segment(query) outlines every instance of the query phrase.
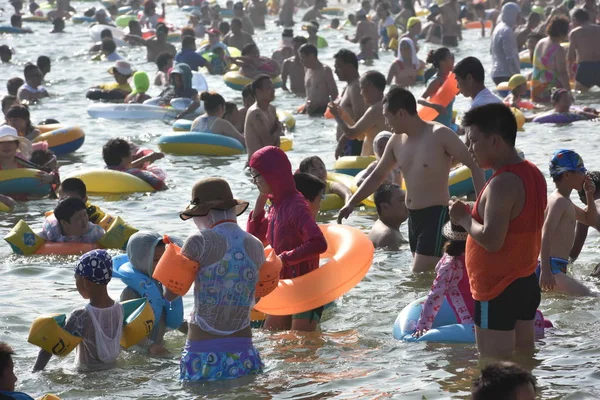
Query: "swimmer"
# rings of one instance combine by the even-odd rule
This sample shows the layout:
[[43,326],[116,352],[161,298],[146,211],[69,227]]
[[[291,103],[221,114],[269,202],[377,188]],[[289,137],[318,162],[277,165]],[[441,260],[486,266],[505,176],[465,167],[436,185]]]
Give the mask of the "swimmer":
[[312,216],[315,221],[320,210],[322,200],[325,194],[326,184],[322,180],[311,174],[300,172],[296,172],[294,175],[294,179],[296,188],[304,197],[309,207]]
[[338,196],[346,203],[352,195],[350,188],[340,182],[327,181],[327,170],[325,165],[321,158],[317,156],[311,156],[302,160],[299,166],[299,172],[311,174],[326,183],[326,187],[325,194],[334,194]]
[[245,125],[246,116],[249,109],[256,101],[256,99],[252,89],[252,84],[250,83],[245,86],[242,91],[242,95],[243,107],[239,110],[242,121]]
[[18,77],[13,77],[8,80],[6,84],[8,94],[11,95],[18,97],[18,91],[25,83],[25,82],[22,78]]
[[337,30],[340,29],[340,22],[338,18],[333,18],[331,21],[330,26],[329,24],[329,29]]
[[10,62],[12,58],[12,51],[9,46],[5,45],[0,45],[0,61],[3,63],[10,63]]
[[398,57],[390,66],[387,78],[387,84],[390,85],[393,83],[397,86],[402,87],[412,86],[416,83],[420,71],[424,69],[425,65],[422,61],[417,58],[417,52],[413,41],[410,38],[406,37],[399,40]]
[[92,89],[100,89],[107,94],[112,93],[115,100],[123,100],[131,93],[132,89],[128,82],[129,78],[134,74],[130,64],[122,60],[118,60],[111,68],[107,69],[109,74],[113,75],[115,82],[107,84],[102,84],[93,86]]
[[[357,187],[361,185],[373,172],[379,163],[385,151],[387,145],[392,136],[392,133],[388,131],[383,131],[376,135],[373,141],[373,148],[376,159],[368,167],[361,171],[356,176],[356,183]],[[384,180],[383,183],[394,184],[399,185],[401,188],[403,183],[402,172],[399,168],[394,168]]]
[[131,44],[143,46],[147,47],[147,62],[154,62],[159,54],[163,52],[166,52],[174,56],[177,52],[176,47],[167,41],[169,31],[167,27],[164,23],[159,23],[156,27],[156,36],[149,39],[144,39],[139,36],[131,34],[122,36],[124,40]]
[[274,51],[271,58],[277,62],[278,64],[282,66],[282,72],[283,70],[283,64],[286,59],[292,57],[296,54],[295,49],[295,44],[293,36],[293,29],[283,29],[280,47]]
[[273,60],[267,57],[261,57],[257,44],[252,43],[245,46],[242,52],[242,57],[232,57],[231,62],[241,67],[239,71],[242,76],[253,79],[259,75],[265,74],[272,78],[279,76],[281,70],[279,65]]
[[38,57],[36,64],[40,70],[42,74],[42,79],[44,80],[46,75],[51,72],[51,61],[49,57],[43,55]]
[[82,199],[75,197],[70,197],[60,201],[59,202],[52,213],[57,223],[48,223],[46,218],[42,230],[38,235],[43,239],[49,242],[60,243],[64,242],[69,243],[96,243],[104,236],[105,232],[103,228],[89,221],[86,204]]
[[460,19],[460,5],[457,0],[449,0],[442,4],[440,8],[443,31],[442,42],[443,46],[457,47],[459,38],[462,39]]
[[19,30],[23,33],[33,33],[33,32],[30,28],[26,28],[22,26],[22,17],[23,16],[15,14],[11,16],[10,21],[12,27],[19,28]]
[[165,87],[169,85],[169,71],[173,67],[174,57],[171,53],[163,52],[158,55],[155,61],[158,69],[157,73],[155,75],[154,82],[154,86]]
[[295,24],[294,20],[295,4],[295,0],[282,0],[282,2],[278,17],[277,24],[284,27],[290,27]]
[[373,60],[379,59],[375,42],[371,37],[367,36],[360,39],[360,51],[357,57],[361,61],[365,62],[366,65],[371,65]]
[[97,24],[100,25],[115,26],[112,22],[104,9],[98,9],[95,13],[94,17]]
[[[555,291],[580,296],[588,296],[592,295],[591,291],[584,285],[567,274],[568,258],[574,242],[576,222],[590,226],[596,226],[598,216],[594,196],[596,188],[591,178],[586,176],[587,171],[580,156],[572,150],[561,149],[555,152],[550,162],[550,174],[556,186],[556,190],[548,196],[548,200],[542,233],[540,259],[536,273],[543,291]],[[573,190],[585,192],[587,206],[585,210],[575,205],[570,199],[570,195]]]
[[[442,86],[452,71],[454,66],[454,56],[448,48],[444,47],[435,50],[431,50],[427,58],[427,62],[433,65],[433,68],[436,73],[435,78],[430,82],[418,101],[418,104],[435,109],[439,113],[435,120],[456,132],[457,127],[453,120],[453,100],[446,106],[444,106],[429,102],[428,99],[435,95]],[[425,82],[428,79],[426,71],[425,76]]]
[[60,18],[61,17],[56,17],[53,21],[52,19],[53,28],[51,32],[50,30],[50,33],[64,33],[65,25],[64,19]]
[[214,51],[217,47],[221,47],[225,51],[228,56],[229,54],[227,49],[227,45],[224,44],[221,40],[221,36],[222,32],[215,28],[209,28],[206,32],[208,36],[208,43],[201,47],[198,51],[201,55],[202,54],[209,51]]
[[50,97],[46,89],[42,84],[43,77],[41,72],[35,64],[27,63],[24,68],[25,84],[18,88],[17,96],[21,102],[36,103],[43,98]]
[[302,19],[303,22],[307,22],[319,19],[323,19],[324,18],[319,11],[327,6],[327,0],[315,0],[314,5],[307,10]]
[[[145,0],[143,4],[143,14],[139,20],[140,24],[148,29],[154,29],[158,30],[158,24],[165,19],[166,12],[165,11],[165,2],[161,3],[162,12],[160,15],[156,13],[156,3],[152,0]],[[152,59],[147,61],[153,61]]]
[[34,400],[33,397],[21,392],[15,392],[16,383],[18,379],[15,372],[15,365],[12,356],[15,354],[13,349],[7,344],[3,342],[0,342],[0,398],[11,399]]
[[[576,80],[576,90],[586,92],[594,86],[600,86],[600,76],[599,72],[600,64],[600,49],[594,44],[600,35],[600,26],[594,23],[596,20],[590,20],[588,13],[583,9],[577,9],[573,14],[573,20],[574,28],[569,35],[569,47],[567,55],[568,65],[568,70],[570,73],[570,78]],[[575,62],[577,72],[573,74]]]
[[364,37],[379,38],[379,36],[376,24],[367,18],[367,15],[363,9],[359,9],[356,14],[356,19],[357,21],[355,35],[352,37],[346,35],[345,39],[353,43],[359,43],[362,38]]
[[191,36],[182,36],[182,47],[180,51],[176,54],[174,59],[175,63],[184,63],[188,65],[193,71],[198,71],[199,68],[206,67],[210,70],[209,62],[206,59],[196,52],[196,41],[195,37]]
[[589,107],[585,107],[582,109],[578,109],[572,108],[573,100],[570,92],[565,89],[556,89],[552,92],[551,99],[553,110],[539,114],[525,117],[527,122],[531,122],[536,118],[551,115],[566,115],[568,118],[567,122],[573,122],[585,120],[594,120],[599,118],[599,111]]
[[[307,38],[300,36],[293,37],[293,49],[294,55],[284,60],[282,67],[281,77],[282,81],[282,89],[286,91],[291,91],[293,94],[304,97],[306,96],[305,83],[305,69],[300,57],[299,50],[301,46],[307,43]],[[288,77],[290,81],[288,89],[287,83]]]
[[[568,259],[569,263],[575,263],[575,262],[579,256],[587,238],[589,226],[577,221],[575,231],[575,239]],[[600,217],[600,211],[598,211],[600,207],[600,171],[588,171],[586,174],[594,183],[596,190],[594,194],[595,204],[597,211],[597,213]],[[578,192],[581,202],[587,206],[589,206],[586,199],[587,195],[583,189]],[[599,277],[600,275],[600,262],[594,269],[590,276]],[[597,218],[596,222],[592,227],[600,231],[600,218]]]
[[242,30],[250,35],[254,35],[254,25],[252,21],[244,11],[244,3],[238,0],[233,7],[233,11],[234,17],[240,19],[242,23]]
[[384,183],[374,192],[374,197],[378,218],[373,225],[368,235],[375,248],[383,248],[387,250],[399,250],[400,245],[407,243],[400,232],[400,226],[408,217],[408,212],[405,203],[406,193],[397,185],[393,184]]
[[258,28],[265,29],[266,25],[265,22],[265,18],[268,12],[266,2],[262,0],[253,0],[247,5],[247,10],[249,14],[249,17],[254,27]]
[[222,41],[229,47],[233,47],[238,49],[241,51],[246,46],[250,44],[254,44],[254,40],[253,40],[251,35],[243,31],[242,30],[242,21],[238,18],[232,18],[230,26],[231,30],[228,34],[224,36]]
[[524,98],[529,90],[527,81],[526,77],[520,74],[517,74],[512,76],[508,82],[508,86],[510,91],[509,95],[503,100],[505,104],[510,107],[521,108],[522,101],[528,101]]
[[485,38],[485,21],[492,21],[492,26],[489,32],[493,32],[496,25],[496,20],[500,14],[499,10],[494,8],[486,9],[484,3],[478,3],[473,6],[476,16],[478,20],[481,24],[481,36]]
[[[89,304],[84,308],[74,310],[68,318],[64,327],[65,331],[84,339],[76,348],[75,362],[78,369],[85,371],[96,371],[114,367],[121,350],[120,343],[123,327],[123,307],[109,296],[107,286],[111,280],[113,268],[111,256],[104,250],[94,250],[82,255],[75,267],[75,281],[77,290],[83,299],[89,300]],[[40,350],[35,364],[33,368],[34,372],[43,370],[52,357],[51,353]]]
[[40,135],[40,131],[33,126],[31,122],[29,110],[27,106],[21,105],[16,105],[8,109],[5,115],[6,124],[16,129],[20,136],[24,137],[29,140],[33,142],[35,138]]
[[106,38],[101,40],[100,55],[100,59],[113,62],[120,60],[123,60],[123,57],[116,52],[117,47],[113,39],[109,38]]
[[535,12],[531,12],[527,18],[526,24],[520,25],[515,29],[515,32],[517,40],[517,48],[521,49],[525,47],[529,36],[534,33],[542,21],[541,15]]
[[342,118],[340,106],[332,102],[329,105],[331,112],[334,116],[338,125],[349,140],[357,139],[363,140],[361,156],[369,156],[374,155],[373,146],[373,140],[378,133],[387,129],[385,118],[383,114],[383,107],[382,102],[386,85],[386,79],[379,71],[367,71],[360,79],[360,91],[365,103],[368,107],[365,112],[358,121],[351,125]]
[[321,63],[318,58],[318,49],[313,45],[308,43],[301,46],[299,50],[300,59],[305,68],[305,85],[307,97],[307,102],[302,112],[311,116],[322,116],[325,112],[330,99],[335,99],[338,95],[337,87],[332,73],[331,68]]
[[280,144],[280,137],[284,134],[284,130],[283,126],[277,117],[275,108],[271,103],[275,98],[275,92],[272,80],[266,75],[260,75],[253,80],[252,87],[252,91],[256,100],[254,104],[248,109],[245,120],[244,129],[245,142],[249,161],[252,157],[253,153],[266,146],[273,146],[278,147]]
[[132,79],[134,87],[131,93],[125,98],[124,103],[136,103],[141,104],[145,101],[150,99],[151,97],[146,93],[149,89],[150,84],[148,75],[144,71],[139,71],[134,73]]
[[190,103],[187,108],[179,113],[176,117],[179,119],[194,111],[200,106],[200,102],[197,90],[192,87],[192,80],[193,74],[190,67],[184,63],[179,63],[174,66],[171,71],[169,77],[170,85],[165,88],[158,96],[158,104],[162,106],[166,106],[170,105],[171,101],[176,98],[182,98],[189,99]]
[[245,138],[231,123],[223,118],[225,111],[225,100],[220,94],[211,92],[202,92],[200,95],[200,100],[203,101],[205,113],[194,120],[191,126],[191,131],[196,132],[203,132],[226,136],[235,139],[245,146]]
[[6,114],[9,109],[13,106],[20,106],[21,104],[17,97],[9,94],[10,95],[5,95],[2,99],[2,111],[4,116],[6,117]]
[[[97,53],[101,51],[102,43],[103,39],[113,39],[112,32],[110,29],[103,29],[100,33],[100,41],[97,42],[93,45],[92,45],[88,51],[90,53]],[[140,34],[141,36],[141,31]]]
[[481,370],[481,375],[473,380],[472,393],[471,400],[498,400],[502,399],[525,400],[536,400],[536,379],[531,373],[516,364],[509,362],[500,362],[494,364],[488,365]]
[[319,28],[319,23],[316,21],[311,21],[303,25],[303,29],[308,33],[307,42],[319,48],[323,48],[328,46],[327,41],[321,36],[317,35]]

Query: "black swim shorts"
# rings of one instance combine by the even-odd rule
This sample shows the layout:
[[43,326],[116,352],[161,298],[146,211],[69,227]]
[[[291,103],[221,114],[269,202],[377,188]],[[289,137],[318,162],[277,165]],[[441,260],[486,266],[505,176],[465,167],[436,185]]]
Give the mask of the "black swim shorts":
[[541,300],[541,291],[536,274],[534,273],[526,277],[520,278],[512,282],[499,296],[489,301],[475,301],[475,323],[479,328],[505,331],[515,330],[516,321],[530,321],[535,319],[536,312]]
[[448,206],[432,206],[423,209],[415,210],[408,210],[409,214],[408,220],[409,242],[412,253],[428,256],[432,256],[441,257],[443,253],[443,248],[445,241],[441,233],[444,225],[449,219]]
[[458,37],[456,36],[443,36],[442,41],[443,45],[446,46],[453,47],[457,47],[459,43],[458,42]]
[[590,88],[594,86],[600,86],[600,62],[580,62],[578,65],[575,80],[587,88]]

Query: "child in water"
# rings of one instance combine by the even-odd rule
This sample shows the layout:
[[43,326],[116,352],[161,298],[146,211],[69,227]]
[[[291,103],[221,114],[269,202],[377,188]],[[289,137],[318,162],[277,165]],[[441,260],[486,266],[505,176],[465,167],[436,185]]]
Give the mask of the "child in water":
[[[77,290],[83,299],[89,300],[89,304],[84,307],[73,311],[67,320],[64,329],[72,334],[83,338],[82,342],[76,347],[76,366],[80,369],[92,371],[106,369],[113,367],[121,350],[120,342],[123,328],[123,307],[108,296],[107,286],[112,277],[112,257],[104,250],[93,250],[81,256],[75,268],[75,279]],[[33,370],[38,371],[43,370],[53,355],[41,349]]]
[[302,160],[299,167],[299,172],[311,174],[327,184],[325,194],[337,194],[344,202],[344,204],[348,202],[352,194],[351,190],[344,183],[329,181],[327,179],[327,170],[323,161],[317,156],[311,156]]
[[12,356],[15,354],[13,349],[6,343],[0,342],[0,399],[5,400],[11,400],[15,399],[22,400],[34,400],[33,397],[21,392],[15,392],[15,386],[18,379],[14,370],[14,363]]
[[134,89],[124,100],[125,103],[137,103],[141,104],[147,100],[151,98],[146,92],[148,91],[150,83],[147,73],[142,71],[137,71],[139,72],[134,73],[133,78]]
[[109,169],[125,172],[134,175],[150,184],[156,190],[166,190],[167,186],[165,182],[166,174],[159,167],[148,165],[156,161],[164,158],[164,154],[159,152],[154,152],[135,159],[133,153],[130,143],[120,138],[115,138],[108,141],[103,147],[103,157],[107,167]]
[[[253,182],[257,185],[260,193],[248,220],[247,231],[257,237],[266,244],[270,244],[284,265],[279,278],[284,279],[298,277],[319,268],[319,255],[327,250],[327,242],[311,214],[305,199],[296,189],[289,160],[283,151],[273,146],[267,146],[255,152],[249,160]],[[265,327],[269,329],[312,331],[316,329],[324,307],[320,307],[307,312],[285,316],[267,316]],[[267,199],[271,200],[272,205],[265,214],[265,207]]]
[[39,236],[45,240],[51,242],[97,243],[103,237],[105,233],[104,229],[98,225],[89,222],[86,205],[84,201],[78,198],[72,197],[61,200],[53,211],[55,222],[51,219],[46,219],[41,232]]
[[514,74],[510,79],[508,83],[509,90],[511,91],[509,95],[504,99],[504,104],[510,107],[520,108],[527,109],[533,109],[534,105],[527,99],[524,99],[528,92],[529,91],[528,84],[526,77],[520,74]]
[[267,57],[261,57],[259,49],[255,43],[244,46],[241,57],[235,57],[231,58],[232,63],[240,66],[240,74],[247,78],[252,79],[261,74],[265,74],[272,78],[273,78],[279,75],[281,70],[279,64],[275,61]]
[[[375,154],[376,160],[371,163],[367,168],[359,172],[356,176],[356,183],[358,187],[371,175],[377,166],[383,155],[388,142],[392,136],[392,133],[387,131],[382,131],[376,135],[373,141],[373,149]],[[391,171],[388,176],[383,183],[396,184],[402,187],[403,179],[401,170],[399,168]]]
[[509,399],[516,400],[535,400],[537,394],[535,377],[528,371],[514,363],[510,362],[500,362],[491,364],[482,369],[480,376],[473,380],[471,400],[505,400]]
[[19,135],[26,138],[31,141],[40,135],[40,131],[33,126],[30,119],[30,113],[28,107],[23,105],[17,105],[11,107],[5,114],[6,123],[14,128],[18,131]]
[[430,98],[435,95],[442,86],[454,68],[454,56],[448,48],[443,47],[436,50],[431,50],[426,61],[432,65],[434,69],[426,71],[425,81],[427,82],[432,72],[436,73],[435,78],[428,85],[418,102],[418,104],[435,109],[439,114],[435,121],[444,125],[455,131],[459,128],[453,121],[453,108],[454,98],[446,107],[426,101]]
[[320,210],[322,200],[325,194],[326,184],[315,176],[307,173],[299,172],[294,173],[294,179],[296,188],[304,197],[309,207],[309,209],[315,221]]

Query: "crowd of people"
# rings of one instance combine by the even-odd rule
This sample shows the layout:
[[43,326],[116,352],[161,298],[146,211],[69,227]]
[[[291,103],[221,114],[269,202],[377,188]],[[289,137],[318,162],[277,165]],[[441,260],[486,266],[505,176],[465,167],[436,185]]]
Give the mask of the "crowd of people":
[[[583,93],[600,84],[600,47],[593,44],[599,31],[597,4],[592,0],[548,4],[543,0],[464,2],[455,0],[416,7],[413,1],[363,0],[345,24],[356,31],[344,37],[349,46],[359,44],[360,52],[336,48],[332,67],[319,60],[319,50],[330,46],[319,33],[322,24],[338,30],[340,19],[324,17],[327,0],[227,2],[225,9],[205,1],[178,1],[178,7],[190,7],[189,24],[181,29],[177,47],[168,39],[174,32],[163,3],[159,10],[153,0],[134,0],[101,9],[85,9],[84,16],[101,27],[99,41],[88,50],[95,61],[113,63],[107,71],[115,82],[91,86],[87,99],[168,106],[176,99],[186,100],[176,118],[192,118],[191,130],[230,137],[245,147],[250,176],[259,193],[253,205],[235,197],[226,178],[204,178],[193,186],[189,206],[179,214],[182,220],[192,219],[199,230],[184,240],[141,230],[130,237],[125,251],[133,268],[150,280],[166,305],[182,298],[151,277],[170,243],[177,244],[186,258],[199,266],[194,284],[194,307],[189,319],[167,324],[167,305],[141,346],[152,356],[165,356],[164,332],[176,329],[188,335],[181,359],[180,380],[193,382],[231,379],[262,372],[263,362],[253,343],[250,312],[260,296],[254,292],[266,260],[263,248],[269,244],[282,262],[280,279],[293,279],[316,270],[328,244],[316,221],[323,196],[337,194],[344,204],[336,218],[340,224],[372,193],[378,218],[368,233],[374,247],[397,251],[406,243],[413,256],[411,272],[436,272],[413,335],[417,339],[429,331],[443,300],[450,304],[460,324],[474,324],[479,356],[508,361],[516,354],[532,354],[543,321],[537,314],[543,292],[560,292],[572,296],[595,296],[597,292],[569,274],[568,267],[582,251],[589,227],[600,230],[600,173],[587,171],[580,155],[574,149],[557,149],[550,159],[548,172],[556,187],[549,195],[543,172],[515,148],[518,127],[515,109],[530,113],[523,119],[534,122],[538,115],[577,115],[579,119],[596,119],[599,113],[590,107],[574,108],[572,90]],[[39,236],[50,243],[97,243],[106,231],[99,223],[99,208],[89,203],[85,182],[76,178],[61,180],[55,157],[45,142],[35,141],[41,132],[32,122],[28,105],[43,103],[51,95],[43,84],[51,69],[51,59],[44,55],[23,67],[23,77],[10,77],[2,104],[5,121],[0,128],[0,171],[32,167],[59,201],[45,219]],[[119,342],[123,328],[123,301],[144,296],[129,286],[116,302],[106,291],[113,274],[112,256],[103,249],[82,254],[74,268],[77,291],[89,304],[72,312],[63,328],[84,339],[77,349],[76,364],[92,371],[113,367],[121,351]],[[375,160],[356,177],[357,188],[327,180],[327,167],[318,155],[307,157],[295,168],[280,147],[287,129],[276,113],[274,80],[281,77],[282,89],[297,96],[299,114],[336,120],[336,147],[330,150],[335,157],[372,156]],[[166,156],[118,137],[105,142],[101,152],[106,169],[128,173],[150,184],[154,190],[168,190],[165,171],[154,164]],[[473,384],[473,399],[534,399],[537,383],[530,373],[509,362],[487,365]],[[490,28],[491,78],[498,88],[485,87],[485,68],[475,55],[456,60],[453,50],[461,45],[464,24],[475,24],[483,37]],[[59,0],[47,14],[32,0],[27,15],[20,0],[12,0],[11,26],[22,29],[23,15],[50,19],[54,33],[63,33],[64,21],[78,16],[68,0]],[[243,88],[241,108],[218,93],[194,89],[194,74],[205,73],[209,81],[233,69],[251,82]],[[325,304],[309,311],[285,316],[266,315],[264,329],[310,331],[318,329]],[[0,344],[0,397],[16,399],[13,351],[7,344]],[[157,64],[154,79],[135,68],[117,52],[121,45],[146,47],[146,61]],[[449,197],[448,176],[458,165],[468,168],[474,188],[468,198]],[[256,33],[274,21],[282,30],[280,47],[269,56],[262,55]],[[374,69],[358,72],[387,50],[397,55],[386,74]],[[461,120],[456,120],[453,97],[459,94],[472,100]],[[33,368],[36,372],[45,369],[53,354],[41,349]],[[115,21],[121,15],[131,15],[124,36],[115,37]],[[9,207],[27,199],[0,193],[0,202]],[[1,63],[10,63],[14,50],[3,44],[0,48]],[[245,231],[237,224],[237,217],[251,208]],[[418,52],[425,42],[436,46],[424,58]],[[585,207],[576,206],[569,196],[576,190]],[[439,102],[437,94],[454,91],[449,102]],[[300,23],[307,36],[294,36],[294,23]],[[408,89],[421,82],[426,86],[418,96]],[[309,7],[298,22],[297,7]],[[407,220],[408,241],[399,231]],[[152,85],[160,89],[158,96],[150,97]],[[503,84],[509,95],[498,96]],[[338,93],[338,81],[346,84]],[[120,14],[121,5],[131,10]]]

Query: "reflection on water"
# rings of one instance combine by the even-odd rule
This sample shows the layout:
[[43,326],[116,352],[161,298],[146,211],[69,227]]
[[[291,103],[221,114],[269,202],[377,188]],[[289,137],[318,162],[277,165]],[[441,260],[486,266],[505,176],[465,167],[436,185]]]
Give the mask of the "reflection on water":
[[[391,333],[394,320],[405,304],[426,294],[434,274],[410,274],[411,255],[407,245],[398,252],[376,251],[372,268],[362,282],[325,314],[320,332],[307,334],[255,331],[255,343],[265,363],[265,374],[243,381],[184,386],[179,383],[178,357],[186,339],[180,333],[168,333],[166,342],[172,356],[157,360],[135,351],[123,353],[115,370],[81,375],[72,370],[73,356],[51,361],[46,372],[37,375],[30,372],[37,350],[26,342],[29,325],[38,314],[54,312],[66,313],[85,304],[74,287],[73,270],[75,257],[19,257],[11,254],[7,243],[0,246],[1,307],[0,312],[0,339],[14,346],[19,389],[37,396],[50,390],[63,398],[187,399],[192,398],[341,398],[410,399],[468,398],[471,379],[479,373],[475,346],[408,343],[393,340]],[[110,82],[109,64],[90,61],[86,51],[91,43],[84,25],[67,25],[68,34],[55,36],[41,34],[18,37],[3,35],[1,41],[16,48],[13,65],[0,65],[0,86],[10,77],[22,75],[23,64],[44,53],[52,58],[49,88],[54,97],[31,109],[34,121],[52,117],[68,125],[80,125],[87,135],[81,151],[60,160],[62,178],[84,168],[101,168],[101,146],[111,137],[126,137],[138,144],[157,149],[157,138],[171,130],[163,121],[114,121],[90,119],[86,112],[85,90],[93,84]],[[572,299],[559,295],[545,295],[540,308],[555,326],[539,344],[535,357],[525,362],[537,377],[543,398],[600,399],[598,311],[599,299]],[[111,214],[121,216],[132,226],[184,237],[195,230],[194,224],[182,222],[177,215],[189,203],[190,188],[197,179],[212,175],[227,178],[236,196],[253,202],[257,193],[244,169],[246,156],[221,158],[168,156],[157,163],[168,172],[170,191],[121,197],[91,197],[93,202]],[[530,125],[519,134],[517,146],[545,173],[550,156],[557,148],[568,147],[580,152],[589,170],[600,169],[596,122],[581,122],[567,127]],[[295,167],[305,156],[319,154],[332,167],[336,130],[333,121],[297,116],[293,151],[288,154]],[[4,236],[17,221],[24,218],[34,230],[41,229],[43,213],[55,206],[53,199],[19,205],[12,215],[0,214],[0,235]],[[599,259],[600,247],[597,233],[590,231],[587,246],[573,269],[574,275],[596,291],[599,279],[587,277]],[[489,38],[480,38],[477,31],[465,31],[465,39],[456,53],[456,59],[476,54],[490,71]],[[348,29],[341,32],[322,29],[331,48],[319,50],[319,57],[332,67],[332,56],[341,46],[357,50],[358,46],[343,41],[343,35],[353,33]],[[280,39],[280,30],[270,24],[266,32],[259,32],[256,40],[264,54],[272,53]],[[118,50],[139,69],[154,75],[155,65],[145,62],[144,48],[125,48]],[[357,210],[347,222],[366,231],[376,218],[372,210]],[[241,105],[241,94],[226,87],[217,77],[208,77],[209,87]],[[295,110],[301,102],[295,95],[278,91],[275,105],[285,110]],[[361,73],[374,68],[385,74],[394,55],[388,51],[370,67],[361,66]],[[598,107],[598,92],[578,97],[578,102]],[[185,23],[185,14],[168,7],[168,18],[179,24]],[[460,95],[454,104],[460,115],[468,107],[469,101]],[[116,281],[109,285],[110,294],[117,299],[124,285]],[[334,212],[318,216],[321,223],[335,222]],[[29,24],[37,32],[47,32],[47,24]],[[424,59],[429,47],[421,42],[420,57]],[[184,297],[185,310],[191,310],[191,295]],[[417,96],[424,90],[423,85],[413,88]],[[79,10],[88,4],[74,3]],[[239,221],[244,227],[247,214]],[[554,184],[548,179],[549,191]]]

